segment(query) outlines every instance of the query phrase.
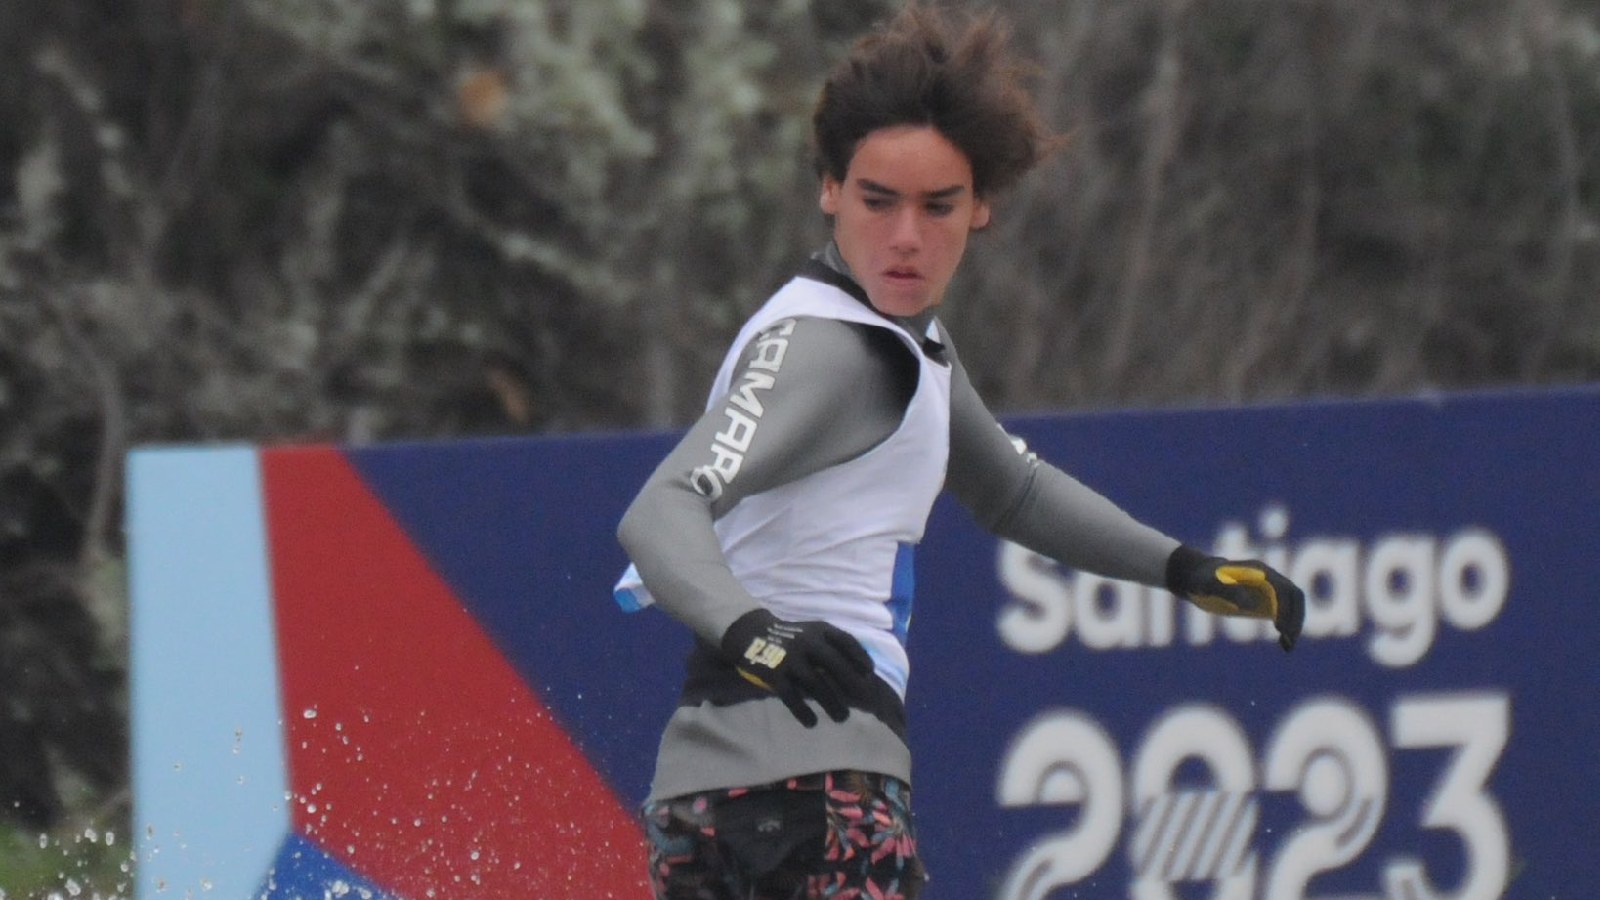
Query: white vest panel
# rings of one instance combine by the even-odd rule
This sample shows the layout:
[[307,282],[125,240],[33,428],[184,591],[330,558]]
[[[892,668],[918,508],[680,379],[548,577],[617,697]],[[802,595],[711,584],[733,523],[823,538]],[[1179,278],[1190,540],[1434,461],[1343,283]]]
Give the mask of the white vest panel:
[[[746,323],[721,366],[706,408],[717,409],[725,402],[743,351],[758,334],[796,317],[824,317],[888,329],[901,339],[920,366],[918,384],[899,427],[882,443],[861,456],[741,501],[714,525],[733,574],[759,602],[783,620],[825,620],[856,636],[874,659],[877,671],[903,698],[909,672],[904,642],[911,606],[911,550],[921,539],[932,507],[944,484],[949,448],[950,414],[950,368],[926,355],[916,338],[836,287],[799,277],[784,286]],[[938,338],[931,322],[928,337]]]

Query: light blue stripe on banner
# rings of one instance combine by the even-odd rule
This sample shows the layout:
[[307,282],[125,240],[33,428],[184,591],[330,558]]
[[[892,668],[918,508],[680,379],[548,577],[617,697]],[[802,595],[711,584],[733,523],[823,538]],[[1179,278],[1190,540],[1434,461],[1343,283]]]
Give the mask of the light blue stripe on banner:
[[912,615],[915,590],[915,576],[914,572],[915,544],[901,542],[898,546],[895,560],[889,607],[893,617],[893,631],[902,646],[906,644]]
[[140,450],[130,454],[127,467],[134,821],[138,896],[240,898],[253,896],[290,826],[270,584],[257,452],[252,448]]

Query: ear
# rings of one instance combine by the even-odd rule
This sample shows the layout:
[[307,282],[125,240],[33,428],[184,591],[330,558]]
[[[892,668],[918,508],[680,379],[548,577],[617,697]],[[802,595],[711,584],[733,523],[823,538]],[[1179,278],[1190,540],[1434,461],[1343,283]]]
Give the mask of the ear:
[[982,230],[990,224],[992,216],[991,206],[987,200],[979,199],[975,201],[973,216],[970,228],[974,231]]
[[825,175],[822,180],[821,192],[819,198],[819,207],[824,214],[831,216],[837,215],[842,195],[842,185],[830,175]]

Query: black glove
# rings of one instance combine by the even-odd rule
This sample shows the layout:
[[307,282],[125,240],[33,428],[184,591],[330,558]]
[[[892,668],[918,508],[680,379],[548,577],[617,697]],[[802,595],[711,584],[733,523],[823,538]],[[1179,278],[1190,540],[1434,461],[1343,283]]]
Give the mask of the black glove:
[[1302,590],[1272,568],[1258,561],[1234,561],[1207,555],[1191,547],[1181,546],[1170,555],[1166,569],[1166,587],[1173,592],[1185,596],[1201,608],[1218,615],[1272,619],[1279,633],[1279,642],[1285,651],[1292,650],[1300,634],[1305,614],[1305,596]]
[[844,721],[849,713],[848,698],[865,696],[874,670],[871,658],[855,638],[835,626],[822,621],[788,622],[779,619],[763,608],[746,613],[732,623],[721,638],[720,649],[745,679],[777,695],[804,726],[813,728],[819,720],[806,701],[815,698],[833,721]]

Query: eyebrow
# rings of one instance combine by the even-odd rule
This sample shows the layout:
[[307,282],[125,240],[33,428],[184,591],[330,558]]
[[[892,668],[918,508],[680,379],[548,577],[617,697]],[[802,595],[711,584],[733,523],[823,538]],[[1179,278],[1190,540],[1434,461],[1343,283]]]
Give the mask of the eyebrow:
[[[897,197],[901,195],[899,191],[866,178],[858,178],[857,182],[863,190],[873,193]],[[923,195],[925,199],[936,200],[949,198],[963,193],[967,188],[963,185],[958,184],[945,188],[928,192]]]

